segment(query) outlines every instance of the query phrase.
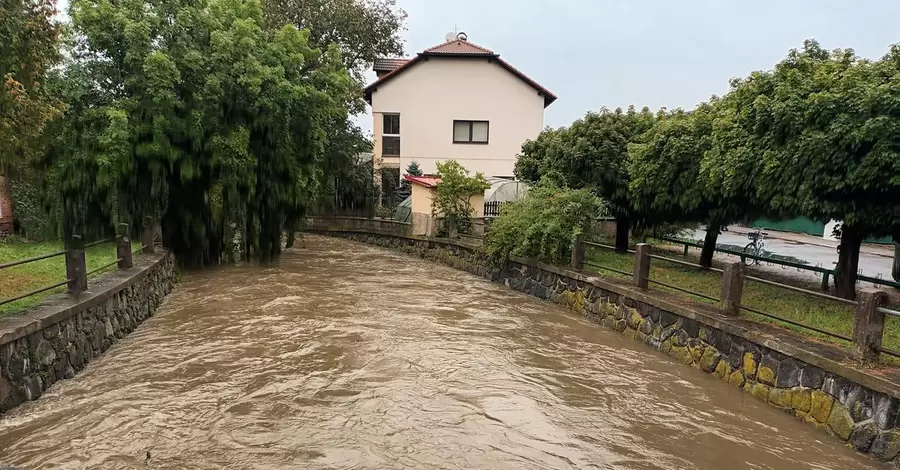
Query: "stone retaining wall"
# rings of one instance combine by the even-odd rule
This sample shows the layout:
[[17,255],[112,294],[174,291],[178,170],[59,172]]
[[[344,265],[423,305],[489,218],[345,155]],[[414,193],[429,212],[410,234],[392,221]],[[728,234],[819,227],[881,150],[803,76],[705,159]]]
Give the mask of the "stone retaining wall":
[[900,386],[884,377],[855,367],[839,349],[778,335],[777,328],[743,319],[726,317],[702,304],[695,304],[664,292],[641,290],[624,284],[526,260],[514,259],[501,266],[490,263],[475,247],[453,241],[418,238],[364,232],[358,227],[352,231],[325,229],[326,221],[314,227],[321,233],[391,248],[467,271],[523,292],[564,305],[598,324],[640,341],[682,363],[718,377],[725,382],[742,389],[753,396],[826,431],[860,451],[900,468],[900,417]]
[[76,299],[71,299],[65,294],[53,297],[46,303],[22,315],[0,318],[0,414],[24,402],[36,399],[56,381],[72,377],[92,359],[100,355],[116,341],[134,330],[143,320],[152,315],[163,299],[172,289],[176,280],[174,257],[169,252],[135,258],[135,267],[109,274],[99,279]]

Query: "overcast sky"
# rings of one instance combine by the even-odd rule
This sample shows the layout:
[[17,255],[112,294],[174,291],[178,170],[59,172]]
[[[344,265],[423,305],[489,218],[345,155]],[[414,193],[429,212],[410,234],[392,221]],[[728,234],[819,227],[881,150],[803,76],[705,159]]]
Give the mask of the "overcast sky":
[[[818,39],[826,48],[853,48],[860,56],[876,58],[884,54],[890,44],[900,42],[900,0],[756,0],[752,1],[704,0],[396,0],[408,14],[405,36],[408,56],[441,42],[454,27],[467,33],[470,41],[498,52],[507,61],[555,93],[560,98],[546,110],[545,123],[552,126],[566,125],[589,110],[633,104],[654,109],[662,106],[691,108],[711,95],[725,93],[730,77],[743,76],[754,70],[768,69],[808,38]],[[370,119],[362,118],[360,123],[370,130]]]

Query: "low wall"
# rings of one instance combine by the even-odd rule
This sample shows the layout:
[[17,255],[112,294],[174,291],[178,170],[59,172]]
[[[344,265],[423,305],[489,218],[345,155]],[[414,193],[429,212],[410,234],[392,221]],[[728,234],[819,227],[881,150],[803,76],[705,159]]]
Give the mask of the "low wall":
[[898,418],[900,407],[900,382],[894,375],[857,368],[848,354],[839,348],[812,342],[787,334],[777,327],[721,315],[714,308],[663,292],[642,290],[627,284],[522,259],[513,259],[501,266],[489,262],[475,246],[454,241],[408,237],[402,235],[367,232],[361,225],[352,230],[339,229],[323,219],[309,225],[313,231],[395,249],[470,272],[520,291],[564,305],[598,324],[640,341],[682,363],[709,373],[802,420],[825,430],[860,451],[882,461],[893,461],[900,466],[900,432]]
[[133,268],[108,274],[99,279],[85,292],[73,299],[64,294],[51,297],[48,301],[24,314],[0,318],[0,414],[24,402],[36,399],[56,381],[72,377],[92,359],[100,355],[116,341],[131,332],[144,320],[151,315],[174,286],[176,277],[174,257],[169,252],[137,257]]

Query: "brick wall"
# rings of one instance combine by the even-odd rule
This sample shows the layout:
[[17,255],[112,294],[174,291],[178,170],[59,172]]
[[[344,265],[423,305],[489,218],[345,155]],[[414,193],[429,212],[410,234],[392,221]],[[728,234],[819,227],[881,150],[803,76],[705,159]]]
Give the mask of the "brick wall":
[[13,213],[12,202],[9,195],[9,191],[4,177],[0,176],[0,235],[12,233],[13,227]]

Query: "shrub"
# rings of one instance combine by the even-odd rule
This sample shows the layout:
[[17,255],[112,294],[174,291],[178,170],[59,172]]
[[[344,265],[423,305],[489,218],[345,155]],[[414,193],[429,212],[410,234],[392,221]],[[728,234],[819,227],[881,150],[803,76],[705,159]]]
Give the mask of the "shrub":
[[579,234],[589,232],[592,222],[601,210],[602,201],[586,189],[574,190],[560,187],[549,181],[542,181],[528,192],[524,199],[503,206],[500,216],[495,220],[485,240],[485,250],[494,259],[503,259],[512,256],[534,259],[551,264],[559,264],[569,260],[575,237]]

